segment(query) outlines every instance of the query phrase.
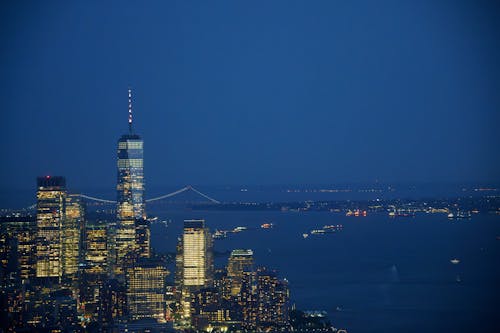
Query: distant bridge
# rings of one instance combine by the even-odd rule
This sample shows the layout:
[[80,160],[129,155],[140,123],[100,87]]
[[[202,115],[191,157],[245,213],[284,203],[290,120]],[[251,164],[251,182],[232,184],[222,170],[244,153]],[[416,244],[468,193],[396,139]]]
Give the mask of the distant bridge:
[[[156,197],[144,200],[147,202],[152,202],[161,200],[178,195],[184,192],[191,191],[205,198],[213,203],[220,204],[220,201],[217,200],[201,192],[192,186],[188,185],[173,192],[169,193]],[[118,202],[115,200],[111,200],[99,198],[83,194],[79,194],[80,197],[92,201],[110,204],[115,204]],[[14,210],[11,211],[31,211],[36,209],[36,203],[25,208]]]
[[[187,191],[191,191],[205,198],[210,201],[210,202],[219,204],[221,202],[199,191],[190,185],[189,185],[173,192],[169,193],[156,197],[144,200],[146,201],[144,202],[152,202],[172,197]],[[103,199],[99,198],[90,196],[84,194],[80,194],[80,197],[90,200],[105,203],[109,203],[116,204],[117,202],[118,201]]]

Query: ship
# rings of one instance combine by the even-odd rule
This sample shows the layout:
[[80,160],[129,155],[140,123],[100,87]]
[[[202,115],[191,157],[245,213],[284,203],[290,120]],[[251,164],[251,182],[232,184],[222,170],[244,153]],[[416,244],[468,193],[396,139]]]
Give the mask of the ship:
[[237,226],[239,227],[235,227],[233,230],[233,232],[240,232],[248,229],[246,228],[248,227],[241,226]]
[[273,227],[273,223],[265,223],[261,225],[261,228],[266,229],[272,228]]
[[457,264],[460,263],[460,260],[456,258],[454,258],[449,261],[453,264]]
[[343,225],[339,224],[341,225],[326,225],[321,229],[317,229],[311,230],[310,234],[321,235],[329,233],[334,233],[343,229]]
[[361,216],[366,217],[367,215],[367,211],[365,210],[361,210],[357,209],[353,211],[352,210],[348,210],[346,213],[346,216],[352,216],[359,217]]
[[222,239],[227,237],[227,232],[225,231],[217,230],[216,228],[216,230],[212,236],[215,239]]

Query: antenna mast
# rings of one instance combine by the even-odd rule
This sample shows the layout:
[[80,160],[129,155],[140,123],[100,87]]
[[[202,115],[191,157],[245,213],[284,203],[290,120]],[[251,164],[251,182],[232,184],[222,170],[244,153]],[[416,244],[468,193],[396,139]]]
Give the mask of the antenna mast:
[[128,119],[129,129],[129,133],[132,134],[132,92],[130,88],[128,90]]

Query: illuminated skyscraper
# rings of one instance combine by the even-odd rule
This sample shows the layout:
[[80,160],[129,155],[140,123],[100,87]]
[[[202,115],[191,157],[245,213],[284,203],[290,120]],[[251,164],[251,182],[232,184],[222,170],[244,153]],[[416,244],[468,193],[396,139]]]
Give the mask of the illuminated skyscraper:
[[127,299],[128,310],[131,320],[137,320],[151,318],[155,319],[159,322],[165,322],[166,309],[165,294],[165,286],[167,271],[162,263],[149,259],[142,259],[131,267],[126,269]]
[[228,278],[230,278],[231,282],[231,293],[234,297],[239,294],[241,287],[243,272],[247,271],[251,271],[253,268],[253,250],[245,250],[237,249],[232,251],[230,256],[228,260],[227,273]]
[[205,220],[184,220],[184,231],[182,241],[182,273],[183,277],[182,282],[183,286],[182,291],[181,302],[183,309],[183,319],[189,322],[191,315],[191,296],[192,292],[211,285],[213,277],[213,266],[212,243],[212,239],[208,230],[205,226]]
[[77,272],[80,259],[81,243],[81,234],[83,230],[84,222],[84,209],[81,201],[79,195],[69,194],[66,198],[65,219],[62,225],[62,271],[63,276],[74,276]]
[[185,220],[184,223],[183,246],[183,283],[184,287],[190,287],[199,288],[210,285],[212,278],[213,265],[212,248],[212,241],[211,236],[207,228],[205,228],[205,220]]
[[61,241],[61,230],[65,217],[66,193],[66,183],[64,177],[53,177],[48,176],[37,178],[37,227],[36,254],[37,260],[36,277],[60,278],[62,276],[61,253],[62,246]]
[[118,143],[117,166],[118,170],[117,189],[117,221],[118,219],[116,234],[116,273],[123,273],[123,267],[121,267],[127,254],[137,250],[136,241],[136,219],[146,219],[144,197],[143,152],[143,140],[136,134],[134,134],[132,126],[132,112],[131,91],[129,88],[128,95],[128,104],[129,116],[128,120],[129,128],[129,133],[124,135],[119,139]]
[[90,225],[86,228],[85,247],[85,262],[88,267],[88,271],[95,273],[102,274],[107,271],[108,257],[107,259],[108,252],[107,239],[108,241],[107,229],[105,225]]

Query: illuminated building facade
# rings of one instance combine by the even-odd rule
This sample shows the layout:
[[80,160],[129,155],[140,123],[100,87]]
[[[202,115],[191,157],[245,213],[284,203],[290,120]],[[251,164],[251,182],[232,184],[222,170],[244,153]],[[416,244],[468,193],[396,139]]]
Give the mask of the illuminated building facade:
[[[8,258],[12,257],[15,253],[15,259],[17,258],[16,270],[18,270],[19,278],[24,281],[33,279],[36,275],[36,253],[35,249],[36,227],[36,219],[32,216],[22,216],[3,217],[0,218],[0,232],[2,248],[3,249],[2,254],[6,254],[0,260],[2,263],[2,267],[6,267]],[[8,250],[14,250],[14,253],[9,253]],[[14,248],[10,249],[11,244]]]
[[166,314],[166,301],[165,297],[166,289],[165,285],[166,281],[167,271],[163,264],[157,261],[149,259],[141,259],[134,266],[126,269],[127,302],[129,315],[132,320],[138,320],[150,318],[155,319],[159,322],[165,322]]
[[289,292],[287,280],[278,279],[276,272],[265,269],[258,269],[257,274],[257,321],[259,328],[264,329],[276,327],[283,327],[287,325],[289,321]]
[[129,133],[122,136],[118,141],[117,166],[118,171],[117,188],[117,226],[115,244],[116,242],[116,273],[123,273],[123,263],[128,253],[137,251],[136,240],[136,220],[146,218],[144,196],[143,150],[143,140],[137,135],[133,133],[132,124],[132,113],[131,92],[129,89]]
[[150,232],[150,224],[149,220],[141,218],[135,220],[135,229],[136,245],[136,249],[138,257],[143,258],[149,258],[151,255],[151,248],[150,241],[151,237]]
[[184,220],[184,229],[182,241],[182,289],[181,302],[183,310],[183,318],[189,321],[191,316],[191,296],[192,292],[211,285],[213,277],[213,266],[212,243],[212,238],[208,230],[205,226],[205,220]]
[[63,276],[68,277],[75,276],[78,270],[78,266],[80,259],[80,253],[82,252],[81,235],[84,228],[84,208],[79,196],[74,194],[68,194],[66,197],[65,214],[65,218],[62,225],[61,235],[62,243],[62,271]]
[[84,244],[85,248],[85,264],[89,267],[88,270],[95,273],[107,273],[108,255],[108,246],[107,242],[108,238],[108,231],[105,225],[90,225],[86,227],[86,235]]
[[237,249],[232,251],[230,256],[228,260],[227,273],[228,278],[231,280],[231,295],[235,296],[239,294],[241,287],[241,282],[243,275],[243,271],[249,271],[253,270],[253,252],[254,251],[250,250]]
[[212,239],[208,230],[205,226],[205,220],[184,220],[183,247],[183,283],[184,287],[192,287],[195,289],[210,285],[212,278],[213,265],[212,246]]
[[37,235],[36,256],[37,260],[36,269],[36,276],[42,278],[59,278],[62,276],[61,253],[62,246],[61,241],[61,230],[65,217],[66,193],[66,182],[64,177],[53,177],[37,177]]

